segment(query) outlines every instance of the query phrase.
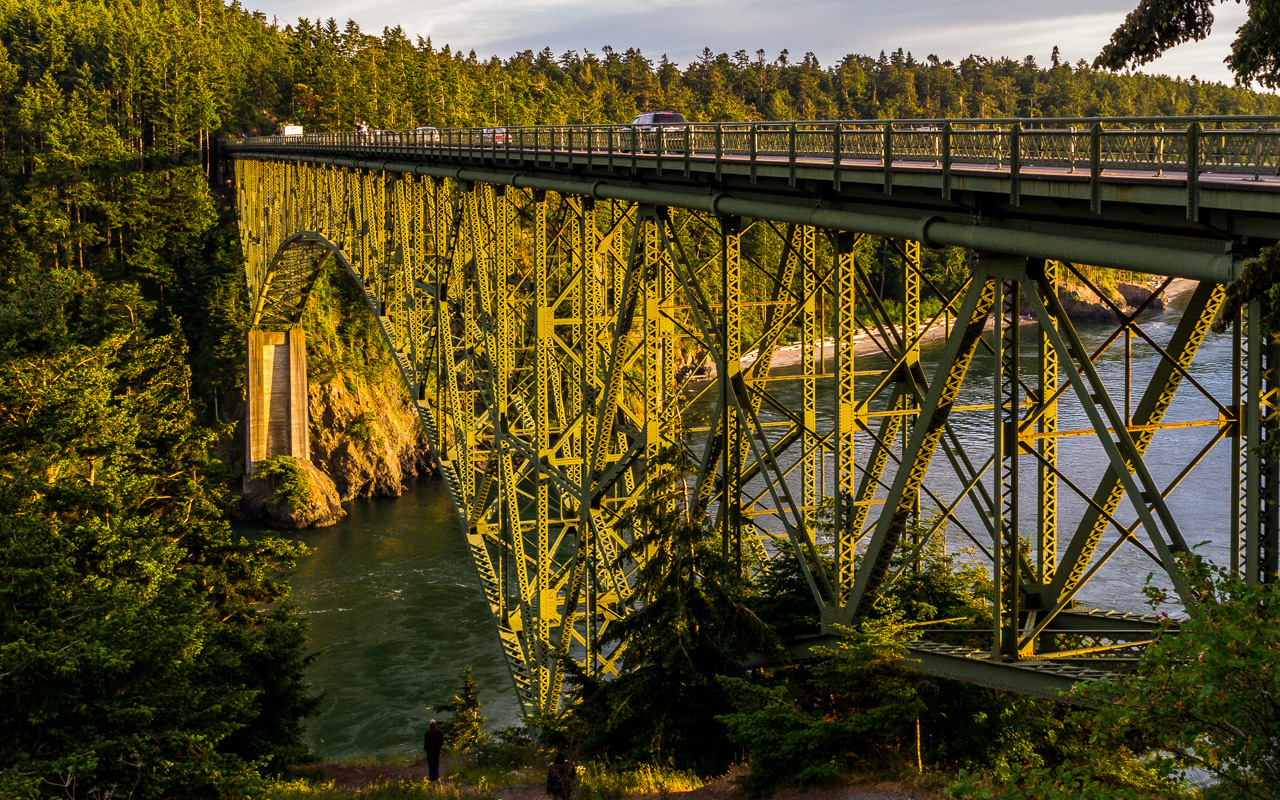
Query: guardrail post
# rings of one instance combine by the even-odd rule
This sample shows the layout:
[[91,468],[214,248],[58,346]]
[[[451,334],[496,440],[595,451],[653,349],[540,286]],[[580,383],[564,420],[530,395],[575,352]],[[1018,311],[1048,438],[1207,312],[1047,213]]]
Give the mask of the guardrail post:
[[716,161],[715,168],[715,175],[718,180],[722,177],[723,143],[723,124],[718,123],[715,128],[715,157]]
[[637,156],[638,142],[638,132],[636,126],[632,125],[630,128],[631,138],[631,170],[634,175],[638,170]]
[[1260,126],[1256,129],[1254,143],[1254,157],[1255,170],[1254,181],[1261,181],[1261,175],[1262,157],[1263,127]]
[[1010,204],[1015,207],[1020,206],[1020,172],[1021,160],[1020,143],[1022,128],[1020,122],[1015,122],[1010,129],[1009,138],[1010,164]]
[[796,186],[796,138],[797,130],[794,123],[789,126],[788,137],[788,178],[789,186]]
[[883,153],[882,157],[883,173],[883,190],[885,194],[892,194],[893,183],[891,170],[893,159],[892,145],[893,133],[892,134],[893,127],[891,123],[886,123],[884,128],[883,137]]
[[750,123],[749,134],[749,161],[750,181],[753,183],[757,182],[757,123]]
[[690,176],[691,164],[691,127],[687,122],[684,129],[684,177],[687,178]]
[[1186,168],[1187,190],[1187,219],[1193,221],[1198,220],[1199,203],[1198,177],[1200,165],[1201,124],[1197,121],[1190,125],[1187,132],[1187,147]]
[[655,167],[656,174],[660,177],[663,173],[662,168],[662,159],[665,148],[665,133],[661,126],[658,126],[657,132],[654,132],[655,138],[654,145]]
[[1091,126],[1090,137],[1090,201],[1092,214],[1101,214],[1100,180],[1101,172],[1101,148],[1102,126],[1100,122],[1096,122]]
[[941,153],[942,162],[941,169],[942,199],[951,200],[951,140],[952,126],[951,122],[944,122],[942,130]]
[[838,121],[834,123],[833,133],[832,168],[832,182],[834,191],[840,191],[841,185],[841,139],[842,125]]

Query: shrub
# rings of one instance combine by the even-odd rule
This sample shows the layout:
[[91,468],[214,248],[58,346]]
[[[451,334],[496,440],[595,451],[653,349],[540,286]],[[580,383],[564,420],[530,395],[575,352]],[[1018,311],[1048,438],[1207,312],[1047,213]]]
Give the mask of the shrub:
[[309,479],[301,464],[291,456],[277,455],[269,458],[260,463],[254,479],[271,480],[274,486],[272,501],[278,504],[286,505],[296,511],[303,509],[315,501]]

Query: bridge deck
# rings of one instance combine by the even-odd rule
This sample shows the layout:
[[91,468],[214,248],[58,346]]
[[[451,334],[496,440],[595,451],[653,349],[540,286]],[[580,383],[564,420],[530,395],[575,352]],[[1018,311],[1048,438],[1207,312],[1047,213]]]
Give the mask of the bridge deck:
[[[1231,280],[1236,270],[1230,251],[1246,254],[1258,245],[1280,240],[1280,134],[1268,119],[1239,118],[1163,119],[1070,120],[774,123],[691,125],[659,133],[625,126],[516,127],[496,136],[491,129],[446,129],[433,136],[416,130],[252,138],[227,145],[234,154],[402,172],[683,207],[739,216],[759,216],[991,251],[1044,256],[1103,266],[1121,266],[1194,279]],[[1115,252],[1112,243],[1132,245],[1143,251]]]

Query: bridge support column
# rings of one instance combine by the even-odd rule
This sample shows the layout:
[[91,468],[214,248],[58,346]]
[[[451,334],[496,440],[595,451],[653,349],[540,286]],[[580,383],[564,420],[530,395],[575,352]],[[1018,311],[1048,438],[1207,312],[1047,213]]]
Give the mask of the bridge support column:
[[304,332],[299,326],[284,332],[276,332],[253,328],[248,332],[246,393],[247,397],[246,474],[253,474],[261,461],[276,455],[288,455],[300,460],[309,459],[309,430],[307,381]]

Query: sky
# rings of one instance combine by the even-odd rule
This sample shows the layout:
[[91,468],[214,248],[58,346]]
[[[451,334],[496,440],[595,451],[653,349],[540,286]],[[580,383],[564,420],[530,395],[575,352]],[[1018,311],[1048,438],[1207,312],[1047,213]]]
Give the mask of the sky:
[[[683,65],[697,58],[707,46],[717,54],[745,50],[753,57],[762,48],[771,61],[785,48],[793,62],[812,51],[823,66],[832,66],[848,53],[876,54],[902,47],[921,59],[931,54],[955,62],[970,54],[1019,59],[1029,55],[1045,66],[1055,44],[1066,61],[1092,60],[1138,0],[415,0],[241,0],[284,25],[300,17],[354,19],[367,33],[379,33],[384,27],[400,25],[409,36],[430,36],[435,45],[504,58],[522,50],[549,47],[558,55],[569,50],[599,52],[607,45],[620,52],[634,46],[655,61],[663,55]],[[1216,8],[1213,34],[1203,42],[1183,44],[1141,70],[1150,73],[1230,82],[1233,78],[1222,62],[1248,9],[1244,3],[1225,2]]]

